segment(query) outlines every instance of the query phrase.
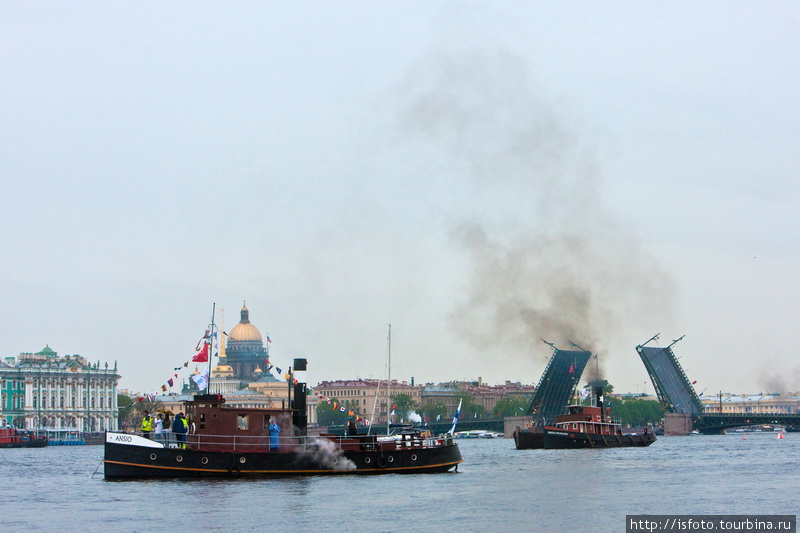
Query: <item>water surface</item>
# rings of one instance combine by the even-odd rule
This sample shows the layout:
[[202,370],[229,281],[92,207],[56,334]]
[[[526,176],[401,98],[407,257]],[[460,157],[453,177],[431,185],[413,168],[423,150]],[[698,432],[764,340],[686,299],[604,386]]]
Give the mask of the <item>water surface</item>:
[[625,531],[625,514],[800,514],[800,433],[788,434],[780,441],[774,434],[748,434],[746,441],[741,435],[664,437],[648,448],[596,450],[515,450],[511,439],[459,439],[465,461],[454,474],[314,477],[226,481],[177,480],[105,482],[102,478],[102,445],[0,450],[0,478],[3,532],[65,531],[80,532],[187,531],[220,532],[256,531],[319,532],[347,531],[384,532],[432,530],[535,532],[539,531]]

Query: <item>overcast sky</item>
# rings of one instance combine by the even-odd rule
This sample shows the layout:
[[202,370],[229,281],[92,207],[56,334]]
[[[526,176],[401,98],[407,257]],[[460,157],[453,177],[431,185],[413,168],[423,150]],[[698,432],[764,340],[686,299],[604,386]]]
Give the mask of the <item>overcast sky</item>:
[[674,350],[700,393],[800,391],[800,364],[795,349],[800,295],[800,133],[800,9],[795,2],[550,3],[544,2],[271,2],[1,3],[0,8],[0,220],[2,227],[0,356],[14,356],[44,348],[119,365],[120,387],[154,393],[191,354],[215,306],[230,331],[246,299],[252,323],[272,339],[271,361],[287,367],[295,356],[309,359],[309,381],[386,376],[387,324],[393,324],[392,377],[420,382],[466,380],[538,382],[551,351],[541,338],[567,349],[570,340],[599,355],[600,372],[620,391],[654,390],[634,347],[660,332],[662,346],[685,334]]

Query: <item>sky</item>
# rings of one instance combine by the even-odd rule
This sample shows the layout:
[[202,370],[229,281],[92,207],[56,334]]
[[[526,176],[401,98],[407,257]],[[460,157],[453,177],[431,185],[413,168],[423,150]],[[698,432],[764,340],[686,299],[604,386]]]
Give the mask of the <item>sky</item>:
[[654,392],[635,347],[660,333],[650,345],[672,346],[698,393],[800,392],[800,363],[794,351],[800,293],[800,104],[800,8],[795,2],[673,2],[667,5],[632,2],[292,2],[175,2],[0,3],[0,219],[2,232],[0,357],[50,348],[119,366],[121,388],[153,393],[189,358],[212,317],[230,331],[245,300],[253,323],[270,340],[270,360],[279,367],[307,357],[309,381],[386,377],[389,323],[393,378],[421,383],[456,380],[537,383],[554,345],[567,350],[572,342],[599,355],[597,371],[619,391]]

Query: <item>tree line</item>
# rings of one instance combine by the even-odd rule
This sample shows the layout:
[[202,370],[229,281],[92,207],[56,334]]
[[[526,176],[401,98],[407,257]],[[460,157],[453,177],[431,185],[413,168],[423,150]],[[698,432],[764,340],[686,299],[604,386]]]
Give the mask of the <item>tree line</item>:
[[[664,411],[657,401],[638,398],[625,399],[608,395],[605,404],[610,407],[612,416],[621,420],[622,424],[637,427],[648,425],[661,425],[664,415]],[[527,395],[509,395],[499,400],[490,413],[484,406],[475,402],[466,391],[457,396],[462,402],[460,419],[492,418],[496,419],[508,417],[525,415],[530,399]],[[407,420],[408,415],[413,412],[421,416],[423,420],[431,422],[452,419],[452,408],[440,401],[427,404],[416,404],[409,395],[399,394],[392,399],[395,414],[394,420],[398,422],[403,419]],[[319,425],[344,425],[350,417],[346,411],[355,410],[355,402],[346,400],[341,402],[333,397],[331,403],[321,402],[317,405],[317,417]],[[332,403],[345,407],[345,412],[341,412],[339,407],[334,411]],[[369,418],[372,413],[357,412],[360,417]],[[588,405],[592,399],[588,398],[582,402]],[[607,392],[614,389],[609,385],[605,388]]]

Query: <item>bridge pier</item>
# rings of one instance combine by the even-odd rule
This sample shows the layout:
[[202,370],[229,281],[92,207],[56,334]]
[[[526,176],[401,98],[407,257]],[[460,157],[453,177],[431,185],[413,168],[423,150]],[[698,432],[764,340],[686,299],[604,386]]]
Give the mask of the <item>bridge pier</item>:
[[504,417],[504,428],[503,432],[505,438],[512,438],[514,432],[517,427],[524,428],[530,424],[533,418],[529,414],[528,416],[524,416]]
[[665,413],[664,432],[665,436],[684,436],[689,434],[693,428],[692,418],[690,414],[678,413]]

